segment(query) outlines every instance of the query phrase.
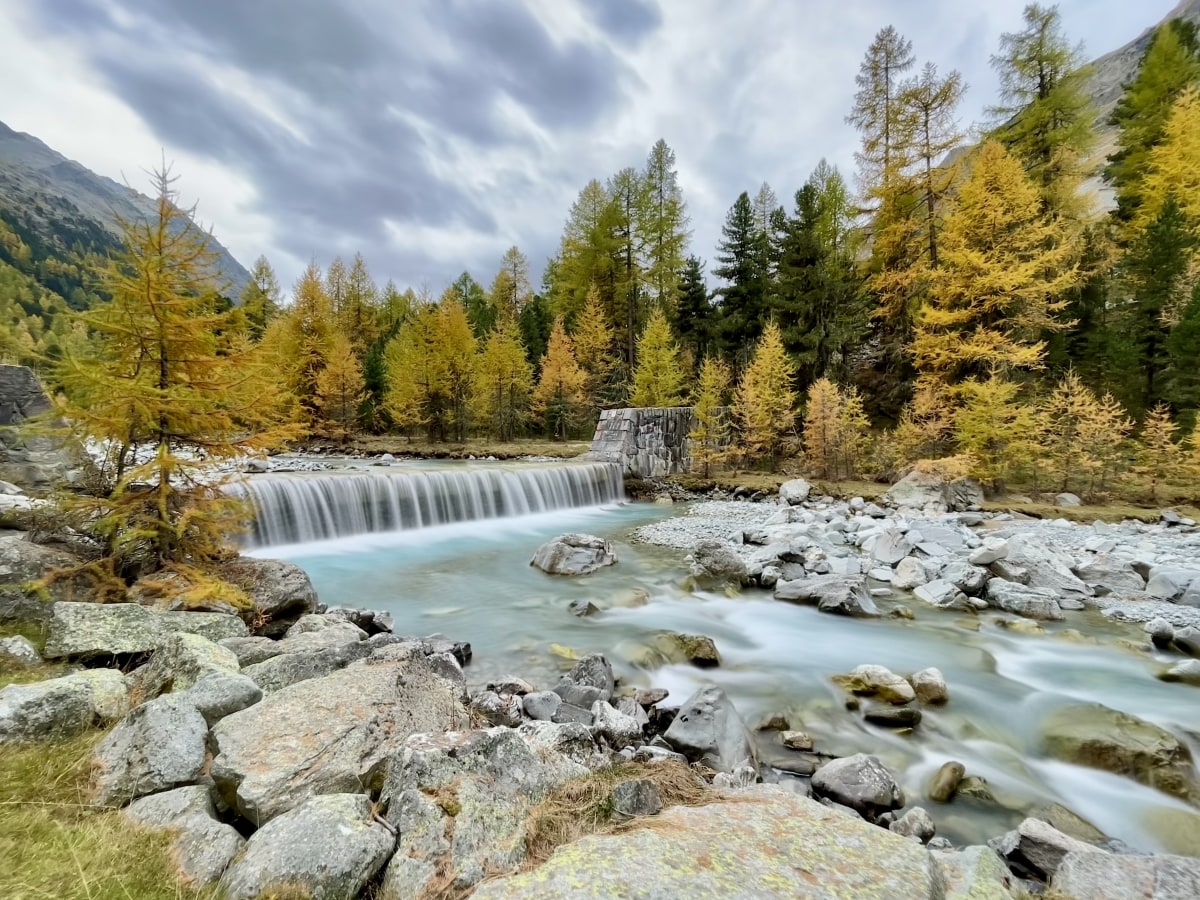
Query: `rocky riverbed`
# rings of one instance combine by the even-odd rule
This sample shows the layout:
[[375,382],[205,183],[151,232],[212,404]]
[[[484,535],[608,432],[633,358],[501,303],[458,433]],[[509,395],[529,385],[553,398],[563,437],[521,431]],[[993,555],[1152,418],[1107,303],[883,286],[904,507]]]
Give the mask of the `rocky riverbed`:
[[[931,803],[987,803],[989,784],[957,762],[938,766],[924,797],[913,795],[874,753],[835,754],[783,715],[747,722],[722,688],[703,684],[685,697],[620,681],[605,655],[584,655],[551,681],[522,672],[476,682],[470,646],[440,635],[399,635],[386,612],[322,606],[303,570],[276,560],[239,560],[234,574],[251,590],[256,608],[242,615],[82,603],[62,584],[47,598],[30,597],[28,583],[70,557],[14,534],[0,540],[0,619],[39,618],[45,646],[14,637],[0,642],[4,666],[59,662],[70,670],[57,678],[0,689],[0,743],[46,741],[98,726],[111,729],[94,750],[92,800],[148,827],[170,830],[179,878],[191,885],[219,883],[229,897],[257,897],[285,887],[313,897],[421,897],[451,890],[492,898],[662,896],[1004,898],[1049,884],[1067,898],[1200,896],[1200,859],[1132,853],[1071,810],[1050,803],[983,845],[957,846],[937,835]],[[689,553],[687,577],[701,590],[735,593],[752,587],[770,591],[782,610],[795,603],[852,618],[903,617],[905,608],[938,607],[966,617],[999,616],[1021,628],[1063,627],[1102,614],[1133,643],[1170,648],[1187,676],[1200,573],[1193,568],[1200,537],[1188,524],[1081,526],[982,515],[963,486],[909,485],[879,504],[814,497],[794,482],[773,503],[706,502],[638,530],[640,539]],[[1193,809],[1200,795],[1187,737],[1114,709],[1057,713],[1045,728],[1054,757],[1140,782]],[[833,678],[847,705],[896,735],[935,724],[961,688],[934,666],[899,672],[865,660]],[[565,534],[533,556],[566,585],[613,566],[618,556],[604,538]],[[596,834],[556,847],[541,844],[546,803],[579,795],[578,784],[590,784],[606,820]],[[711,638],[663,632],[647,651],[680,666],[724,665]]]

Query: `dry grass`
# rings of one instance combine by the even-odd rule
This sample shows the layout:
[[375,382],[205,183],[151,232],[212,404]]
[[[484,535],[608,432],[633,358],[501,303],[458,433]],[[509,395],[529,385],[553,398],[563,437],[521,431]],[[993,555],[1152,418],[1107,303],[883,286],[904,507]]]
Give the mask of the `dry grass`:
[[481,457],[494,456],[500,459],[513,459],[524,456],[542,456],[558,458],[572,458],[590,450],[591,441],[551,441],[539,439],[524,439],[508,442],[493,441],[481,438],[470,438],[462,442],[431,442],[423,440],[409,440],[401,436],[391,435],[361,436],[346,444],[347,450],[373,454],[391,453],[400,456],[446,459],[463,459],[469,456]]
[[[1065,519],[1072,522],[1089,523],[1096,521],[1118,522],[1130,519],[1150,523],[1159,521],[1161,507],[1142,506],[1120,502],[1114,502],[1101,505],[1085,505],[1077,507],[1059,507],[1049,502],[1013,502],[1002,497],[984,501],[983,510],[991,512],[1009,512],[1040,519]],[[1175,510],[1182,516],[1200,520],[1200,509],[1190,506],[1174,506]]]
[[167,835],[142,830],[125,821],[116,811],[94,809],[86,804],[88,760],[92,749],[102,735],[96,731],[61,743],[6,746],[0,756],[0,881],[0,897],[11,900],[215,900],[215,893],[187,891],[176,883],[167,856]]
[[695,771],[677,763],[665,762],[652,764],[618,763],[610,768],[567,782],[543,799],[530,813],[526,836],[527,854],[524,869],[535,868],[550,857],[556,848],[590,834],[609,833],[645,826],[654,819],[636,819],[624,824],[612,821],[611,791],[620,782],[632,779],[646,779],[654,784],[665,808],[680,805],[696,806],[715,801],[712,790]]

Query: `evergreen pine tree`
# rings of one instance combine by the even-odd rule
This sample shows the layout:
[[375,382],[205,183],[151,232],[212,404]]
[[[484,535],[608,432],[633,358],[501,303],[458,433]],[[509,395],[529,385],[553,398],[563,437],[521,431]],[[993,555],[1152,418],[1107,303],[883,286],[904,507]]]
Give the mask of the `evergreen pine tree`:
[[275,273],[265,256],[260,255],[253,265],[250,278],[241,294],[242,308],[248,322],[251,337],[256,340],[260,340],[268,325],[281,314],[281,290]]
[[744,363],[762,333],[766,310],[767,274],[764,270],[763,236],[757,227],[749,195],[743,191],[727,215],[717,253],[720,265],[712,271],[726,283],[715,292],[721,299],[716,311],[715,342],[725,357],[737,363]]
[[679,298],[672,315],[672,326],[683,348],[690,353],[693,359],[699,359],[714,350],[711,336],[713,309],[705,279],[703,264],[698,257],[689,256],[685,262],[679,285]]

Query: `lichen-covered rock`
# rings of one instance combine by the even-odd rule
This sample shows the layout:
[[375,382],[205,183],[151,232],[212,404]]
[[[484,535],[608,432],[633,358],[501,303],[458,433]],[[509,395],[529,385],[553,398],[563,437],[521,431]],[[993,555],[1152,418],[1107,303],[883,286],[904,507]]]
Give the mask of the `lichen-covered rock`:
[[133,673],[130,680],[140,696],[148,698],[157,696],[166,691],[183,691],[191,687],[202,677],[211,672],[237,673],[239,669],[237,657],[232,651],[196,634],[184,633],[165,636],[148,663]]
[[246,637],[250,633],[244,621],[237,616],[223,613],[184,611],[165,611],[158,614],[165,630],[170,632],[195,634],[214,642],[232,638]]
[[412,733],[446,731],[466,726],[466,712],[460,701],[460,689],[435,671],[421,644],[411,643],[386,648],[390,657],[361,660],[330,675],[296,683],[264,698],[261,702],[223,718],[212,730],[218,748],[210,771],[224,799],[246,819],[260,825],[320,793],[368,791],[381,780],[384,764]]
[[264,694],[262,689],[249,678],[242,674],[215,670],[203,675],[180,696],[197,709],[210,727],[225,717],[253,705],[261,700]]
[[1036,818],[1027,818],[1014,830],[989,842],[989,846],[1008,861],[1013,871],[1024,872],[1043,881],[1049,881],[1057,871],[1065,857],[1071,852],[1098,853],[1105,852],[1059,831],[1049,824]]
[[536,749],[510,728],[494,728],[489,730],[412,736],[391,764],[380,796],[389,820],[400,834],[397,853],[384,876],[380,900],[398,900],[418,896],[428,888],[437,865],[442,864],[457,890],[467,890],[490,872],[511,870],[525,859],[528,812],[551,788],[587,773],[587,768],[546,747]]
[[531,560],[530,564],[551,575],[577,576],[589,574],[601,568],[616,564],[617,560],[610,543],[602,538],[592,535],[572,533],[561,535],[539,547]]
[[647,644],[640,646],[629,655],[629,662],[644,668],[655,668],[668,664],[690,664],[702,668],[716,667],[720,665],[720,655],[712,639],[706,636],[671,632],[659,632],[652,637]]
[[829,761],[813,775],[811,784],[814,795],[825,798],[854,810],[868,820],[872,820],[881,813],[900,808],[904,806],[904,794],[894,775],[875,757],[862,754]]
[[960,851],[946,850],[930,851],[940,870],[945,891],[945,900],[1026,900],[1029,896],[999,856],[987,846],[969,846]]
[[57,602],[52,606],[44,652],[46,659],[82,659],[131,654],[149,653],[157,648],[167,634],[161,616],[149,609],[132,603],[102,604],[79,602]]
[[61,738],[78,734],[92,727],[107,724],[120,718],[130,709],[126,678],[118,671],[110,669],[94,669],[29,684],[13,684],[0,689],[0,743]]
[[1063,859],[1051,885],[1061,896],[1091,900],[1183,900],[1200,896],[1200,858],[1163,855],[1144,856],[1105,854],[1085,851],[1070,853]]
[[[547,863],[528,873],[490,880],[477,889],[472,900],[599,900],[616,897],[661,900],[683,898],[754,898],[758,900],[876,897],[892,900],[933,900],[942,896],[940,876],[929,854],[916,843],[773,786],[758,786],[737,793],[734,799],[698,807],[674,807],[659,814],[653,828],[635,829],[614,835],[590,836],[559,848]],[[615,864],[620,860],[636,860],[636,865]]]
[[630,779],[621,782],[614,786],[610,799],[614,821],[621,822],[633,818],[656,815],[662,810],[662,799],[654,782],[647,779]]
[[642,727],[638,720],[617,710],[605,701],[597,701],[591,708],[593,719],[593,733],[605,739],[610,747],[617,750],[640,742],[643,736]]
[[0,664],[16,668],[28,668],[40,665],[44,661],[33,643],[23,636],[16,635],[0,639]]
[[219,571],[221,577],[241,588],[251,597],[252,609],[246,613],[248,622],[256,633],[272,637],[279,637],[301,616],[316,611],[317,594],[306,572],[295,564],[279,560],[239,557],[221,565]]
[[854,694],[876,697],[888,703],[901,704],[909,703],[916,698],[915,690],[904,678],[879,665],[864,664],[857,667],[849,674],[834,676],[833,681]]
[[[342,669],[351,663],[369,656],[373,648],[366,641],[356,641],[325,649],[307,650],[290,648],[286,651],[263,661],[246,666],[241,672],[262,688],[264,693],[271,694],[297,683],[325,676]],[[278,643],[288,645],[293,639],[289,638]]]
[[749,732],[731,701],[719,687],[710,685],[700,688],[683,704],[663,737],[670,746],[693,762],[699,762],[717,772],[730,772],[747,762],[754,763],[756,758]]
[[1098,704],[1067,706],[1053,712],[1042,722],[1042,744],[1045,751],[1054,758],[1130,777],[1141,783],[1194,803],[1200,801],[1200,785],[1187,747],[1171,734],[1156,725]]
[[205,763],[208,725],[195,707],[179,696],[163,696],[137,707],[117,725],[96,747],[92,756],[92,802],[104,806],[120,806],[139,797],[191,783],[200,775]]
[[202,888],[216,883],[247,842],[231,825],[217,821],[209,789],[203,786],[189,786],[137,799],[121,813],[131,821],[144,827],[168,830],[171,834],[169,858],[176,871],[177,880],[186,887]]
[[570,673],[562,678],[554,689],[565,703],[585,710],[598,700],[610,701],[616,686],[611,664],[603,655],[593,654],[579,660]]
[[344,900],[355,897],[383,866],[394,850],[395,839],[390,829],[372,819],[370,802],[365,796],[354,794],[330,794],[313,798],[263,826],[249,840],[242,855],[230,866],[221,882],[223,894],[229,900],[257,900],[261,897],[286,895],[321,900]]

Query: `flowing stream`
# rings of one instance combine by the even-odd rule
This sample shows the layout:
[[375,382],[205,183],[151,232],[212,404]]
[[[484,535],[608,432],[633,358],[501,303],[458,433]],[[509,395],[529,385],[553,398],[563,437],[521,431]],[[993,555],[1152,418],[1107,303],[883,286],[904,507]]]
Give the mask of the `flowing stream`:
[[[357,515],[331,508],[327,489],[303,487],[314,476],[251,479],[251,484],[307,491],[324,515],[320,541],[293,543],[314,533],[297,506],[280,518],[287,526],[255,535],[274,539],[253,554],[290,559],[307,569],[324,603],[381,608],[394,614],[398,634],[440,633],[472,643],[476,655],[466,674],[473,685],[510,672],[547,689],[571,664],[561,650],[607,653],[625,683],[668,688],[677,703],[703,682],[715,682],[727,691],[750,726],[769,713],[783,713],[815,738],[817,750],[834,754],[875,753],[900,776],[909,803],[926,806],[942,833],[957,843],[980,843],[1014,826],[1030,808],[1057,801],[1136,850],[1200,854],[1200,814],[1187,804],[1129,779],[1048,759],[1039,750],[1039,722],[1049,711],[1082,701],[1101,703],[1162,725],[1199,750],[1200,710],[1197,688],[1156,680],[1157,659],[1122,648],[1116,641],[1136,633],[1091,611],[1072,613],[1065,623],[1048,623],[1045,635],[1024,635],[998,627],[992,614],[970,617],[928,607],[908,596],[879,602],[884,612],[903,601],[917,618],[848,619],[773,600],[767,591],[749,590],[736,597],[685,591],[682,552],[630,542],[633,528],[682,510],[646,504],[622,504],[597,481],[571,474],[565,493],[538,493],[540,504],[512,505],[501,472],[534,472],[517,467],[483,464],[457,472],[490,487],[471,486],[472,504],[440,506],[436,524],[416,528],[401,519],[377,519],[409,530],[367,533]],[[952,698],[945,708],[925,708],[923,724],[908,735],[873,726],[844,707],[842,693],[828,678],[863,663],[881,664],[902,673],[936,665],[946,676]],[[527,564],[538,544],[564,531],[587,531],[613,540],[620,563],[577,580],[547,576]],[[628,663],[630,652],[660,629],[707,635],[715,641],[723,662],[716,670],[673,665],[647,672]],[[997,805],[963,798],[942,806],[923,799],[927,782],[941,764],[954,758],[990,783]],[[757,735],[765,763],[784,754],[774,733]],[[603,611],[582,619],[567,609],[573,599],[591,600]],[[361,473],[349,479],[398,481],[398,476]],[[455,474],[453,469],[433,466],[425,474]],[[584,471],[565,464],[540,470]],[[470,520],[462,509],[484,511]]]

